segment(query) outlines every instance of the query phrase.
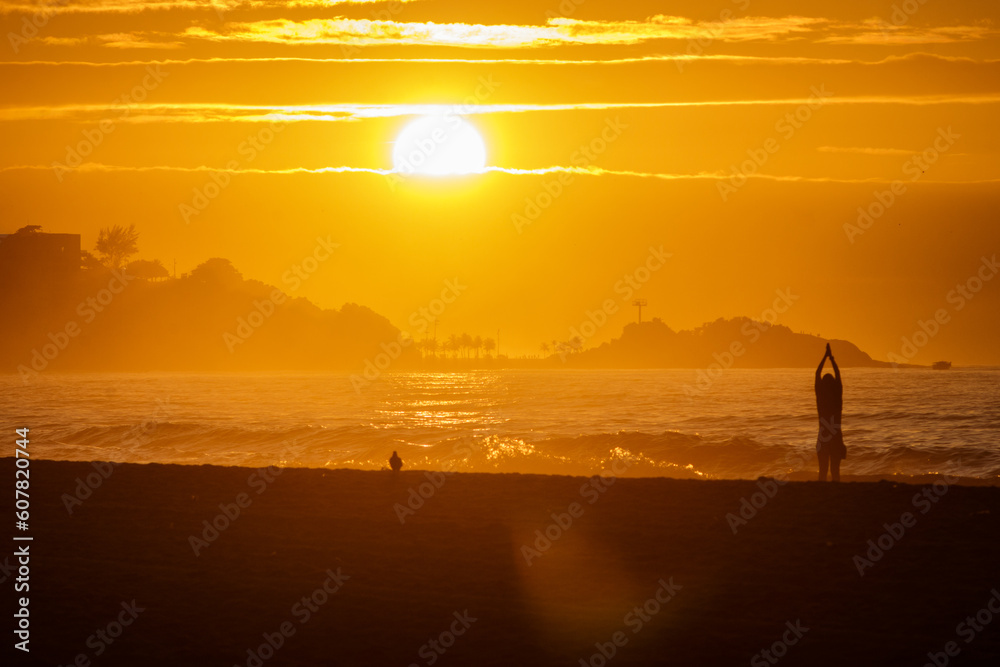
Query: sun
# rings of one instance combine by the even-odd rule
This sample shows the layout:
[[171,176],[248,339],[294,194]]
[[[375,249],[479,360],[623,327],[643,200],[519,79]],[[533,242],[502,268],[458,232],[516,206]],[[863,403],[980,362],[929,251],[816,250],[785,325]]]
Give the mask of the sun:
[[480,171],[486,166],[486,149],[483,139],[473,125],[456,114],[440,114],[420,117],[409,124],[398,135],[393,151],[393,167],[395,171],[411,175],[431,175],[435,176],[465,174]]

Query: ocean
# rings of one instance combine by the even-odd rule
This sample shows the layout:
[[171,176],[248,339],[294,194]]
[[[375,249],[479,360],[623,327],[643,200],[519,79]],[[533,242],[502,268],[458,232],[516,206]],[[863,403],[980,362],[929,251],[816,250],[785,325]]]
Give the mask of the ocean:
[[[561,474],[596,474],[614,469],[625,476],[663,476],[689,478],[744,478],[815,470],[816,413],[810,369],[730,370],[708,383],[693,370],[511,370],[450,373],[388,373],[358,392],[347,373],[201,374],[162,373],[102,374],[43,374],[27,385],[16,376],[2,376],[0,407],[13,442],[15,428],[29,427],[33,457],[60,460],[108,460],[122,462],[381,469],[395,449],[410,469]],[[939,473],[981,478],[1000,477],[1000,369],[904,370],[847,368],[844,372],[844,432],[849,454],[841,469],[844,475],[913,475]]]

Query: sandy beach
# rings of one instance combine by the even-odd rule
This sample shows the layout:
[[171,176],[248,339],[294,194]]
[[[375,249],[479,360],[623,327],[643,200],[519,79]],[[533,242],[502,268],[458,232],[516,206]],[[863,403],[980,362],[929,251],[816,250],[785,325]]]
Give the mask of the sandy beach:
[[[32,467],[31,660],[39,665],[520,665],[775,664],[924,664],[934,652],[959,664],[990,664],[1000,653],[1000,621],[987,606],[1000,583],[1000,488],[937,483],[935,487],[886,482],[841,483],[611,479],[551,476],[295,469],[267,469],[35,461]],[[978,614],[980,627],[961,625]]]

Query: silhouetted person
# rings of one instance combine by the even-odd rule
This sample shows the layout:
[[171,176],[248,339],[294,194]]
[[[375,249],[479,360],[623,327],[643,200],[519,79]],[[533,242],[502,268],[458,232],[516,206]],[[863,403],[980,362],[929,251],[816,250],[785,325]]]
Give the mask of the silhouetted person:
[[398,456],[396,451],[394,451],[391,458],[389,460],[390,466],[393,472],[398,472],[402,468],[403,464],[402,460]]
[[[829,466],[832,481],[836,482],[840,481],[840,463],[847,455],[841,428],[843,404],[843,389],[840,372],[828,342],[825,354],[816,371],[815,380],[815,389],[819,423],[819,433],[816,446],[819,466],[819,481],[826,481],[827,471]],[[828,374],[822,375],[822,369],[828,357],[834,370],[834,375]]]

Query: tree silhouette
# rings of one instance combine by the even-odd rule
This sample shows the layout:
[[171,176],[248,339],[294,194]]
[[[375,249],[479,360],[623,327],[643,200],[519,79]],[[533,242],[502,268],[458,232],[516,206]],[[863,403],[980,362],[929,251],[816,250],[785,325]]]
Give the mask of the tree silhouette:
[[236,269],[228,259],[220,258],[210,258],[190,271],[190,278],[196,282],[212,284],[229,287],[241,284],[243,280],[242,274]]
[[137,260],[130,263],[126,266],[126,273],[143,279],[152,280],[169,277],[169,273],[159,260]]
[[436,356],[438,345],[436,339],[430,338],[426,338],[418,343],[418,347],[423,352],[425,356]]
[[103,267],[103,265],[93,254],[85,250],[81,250],[81,269],[99,269]]
[[138,252],[138,238],[139,234],[134,224],[130,224],[127,228],[121,225],[116,225],[100,229],[95,249],[104,264],[109,268],[120,269],[130,257]]
[[483,340],[483,347],[487,355],[490,355],[496,347],[496,342],[492,337],[488,337]]
[[467,333],[462,333],[459,337],[459,345],[462,350],[465,351],[467,358],[469,355],[469,351],[473,345],[473,340],[471,335]]

